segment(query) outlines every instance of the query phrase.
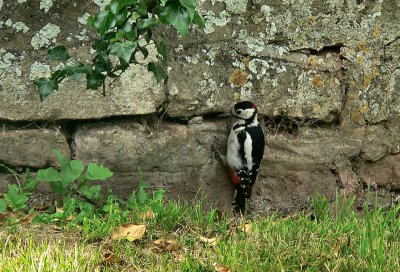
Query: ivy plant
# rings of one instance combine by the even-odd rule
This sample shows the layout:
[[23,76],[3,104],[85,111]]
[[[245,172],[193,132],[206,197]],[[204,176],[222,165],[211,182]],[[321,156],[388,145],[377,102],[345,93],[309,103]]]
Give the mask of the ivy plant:
[[[53,92],[58,90],[59,84],[66,78],[80,79],[81,75],[86,75],[87,89],[97,89],[103,86],[103,95],[105,91],[105,81],[107,77],[116,79],[132,64],[144,64],[137,60],[136,53],[141,52],[145,59],[149,56],[148,45],[154,45],[158,52],[159,62],[149,62],[146,69],[153,73],[158,83],[166,78],[165,65],[168,59],[167,48],[162,38],[155,29],[161,24],[172,25],[182,36],[186,36],[191,25],[195,24],[200,27],[204,27],[203,19],[196,10],[196,0],[111,0],[110,4],[106,6],[104,10],[99,12],[95,15],[89,17],[88,24],[96,29],[99,38],[93,42],[91,46],[95,53],[90,65],[79,62],[65,65],[62,69],[53,72],[49,78],[44,77],[36,79],[34,83],[37,87],[42,101]],[[71,57],[64,46],[60,45],[48,50],[48,59],[67,62]],[[114,55],[117,61],[113,61]]]

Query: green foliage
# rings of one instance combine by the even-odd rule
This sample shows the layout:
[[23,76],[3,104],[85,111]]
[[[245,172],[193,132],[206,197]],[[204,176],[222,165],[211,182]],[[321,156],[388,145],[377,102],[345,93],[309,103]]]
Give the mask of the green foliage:
[[93,201],[98,199],[100,195],[100,191],[101,187],[98,185],[88,185],[88,181],[104,180],[112,176],[112,172],[105,167],[90,162],[85,172],[85,166],[78,160],[70,160],[64,156],[57,150],[53,149],[53,152],[57,158],[60,164],[60,170],[57,170],[52,167],[39,170],[37,174],[36,180],[40,182],[48,182],[53,191],[58,195],[59,200],[63,200],[64,197],[70,196],[76,193],[81,196]]
[[57,46],[49,50],[48,51],[48,56],[49,60],[68,61],[66,60],[70,59],[70,55],[69,54],[64,46]]
[[20,192],[19,187],[15,184],[9,184],[8,187],[8,192],[4,195],[4,199],[7,205],[14,211],[16,211],[24,209],[29,198],[26,194]]
[[[68,77],[76,80],[80,79],[83,73],[86,77],[88,89],[97,89],[101,86],[105,87],[106,77],[117,78],[132,64],[142,64],[136,58],[136,53],[141,52],[146,60],[149,53],[146,47],[150,45],[155,44],[159,57],[162,61],[162,65],[153,62],[147,63],[147,70],[153,73],[158,83],[167,77],[165,66],[168,56],[168,50],[162,40],[161,35],[157,35],[156,27],[162,24],[172,25],[183,37],[187,35],[192,24],[204,27],[203,19],[196,10],[196,0],[112,0],[104,9],[88,19],[88,24],[96,29],[99,39],[93,42],[92,47],[95,51],[95,56],[90,65],[84,65],[79,62],[69,65],[52,73],[51,78],[38,78],[34,82],[38,89],[42,101],[53,92],[58,90],[58,86],[61,81]],[[70,56],[65,47],[61,45],[47,51],[50,60],[65,61],[69,60]],[[118,62],[112,62],[110,56],[117,56]]]
[[0,198],[0,212],[6,212],[7,210],[11,210],[14,212],[20,211],[26,208],[27,203],[32,190],[36,189],[38,182],[33,179],[29,171],[26,172],[25,177],[25,182],[21,185],[18,175],[14,170],[10,168],[3,164],[0,164],[0,167],[5,168],[9,173],[13,175],[17,183],[18,184],[9,184],[7,192],[4,194],[4,198]]
[[135,210],[139,212],[151,209],[153,212],[157,213],[163,209],[164,204],[164,200],[165,190],[163,189],[159,189],[151,195],[145,191],[148,189],[148,185],[141,178],[138,188],[132,192],[128,200],[128,207],[133,210]]

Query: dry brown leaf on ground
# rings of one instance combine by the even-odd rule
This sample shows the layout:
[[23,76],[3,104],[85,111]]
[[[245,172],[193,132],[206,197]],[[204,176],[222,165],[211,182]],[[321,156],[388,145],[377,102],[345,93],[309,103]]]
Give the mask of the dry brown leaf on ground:
[[208,238],[200,235],[199,240],[199,241],[203,243],[208,244],[213,247],[214,246],[216,245],[217,239],[216,237],[212,238]]
[[137,240],[142,238],[145,233],[146,229],[146,225],[125,224],[121,226],[113,233],[111,238],[112,240],[127,239],[128,241],[132,241]]
[[171,239],[169,240],[165,240],[164,237],[153,242],[159,249],[170,251],[175,251],[180,249],[181,247],[181,243],[180,245],[179,241]]
[[339,252],[342,244],[342,240],[341,238],[337,238],[337,242],[336,245],[333,250],[333,254],[336,258],[339,254]]
[[215,262],[214,264],[213,262],[213,265],[216,271],[221,272],[229,272],[231,271],[229,267],[225,266],[226,265],[219,264]]
[[112,265],[114,264],[118,264],[122,262],[121,258],[115,255],[115,254],[111,252],[107,252],[102,255],[103,259],[101,262],[101,265],[106,266]]
[[142,220],[147,220],[154,219],[155,217],[155,215],[153,211],[151,210],[146,210],[148,211],[144,211],[139,214],[139,218]]
[[238,227],[239,230],[248,234],[251,234],[253,230],[253,227],[251,223],[247,223],[249,224],[245,224]]

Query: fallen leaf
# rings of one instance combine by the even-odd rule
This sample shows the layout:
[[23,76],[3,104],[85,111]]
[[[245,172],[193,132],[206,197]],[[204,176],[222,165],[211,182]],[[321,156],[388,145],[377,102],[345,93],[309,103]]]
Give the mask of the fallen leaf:
[[252,232],[252,224],[250,223],[237,227],[240,228],[238,229],[248,234],[251,234]]
[[213,247],[216,245],[217,238],[216,237],[212,238],[207,238],[200,235],[199,240],[199,241],[203,243],[208,244]]
[[141,225],[128,224],[120,226],[114,233],[113,233],[111,238],[112,240],[127,239],[128,241],[132,241],[137,240],[142,238],[146,230],[146,225]]
[[8,213],[0,213],[0,226],[2,226],[4,222],[7,218],[8,217]]
[[334,249],[333,248],[333,253],[335,257],[337,257],[339,253],[342,243],[342,239],[338,238],[337,239],[337,243]]
[[164,237],[153,242],[159,249],[170,251],[175,251],[180,249],[181,248],[181,244],[176,240],[171,239],[169,240],[165,240]]
[[155,215],[153,211],[151,210],[146,210],[148,211],[144,211],[139,214],[139,218],[142,220],[147,220],[156,218],[155,217]]
[[213,262],[213,265],[216,271],[221,272],[230,272],[230,268],[224,265],[220,264],[219,264],[215,262],[214,264]]
[[113,253],[111,252],[107,252],[103,255],[103,259],[101,263],[104,266],[109,265],[116,264],[121,262],[121,258],[120,258]]
[[35,217],[38,213],[37,212],[33,212],[33,213],[25,215],[20,221],[23,223],[24,223],[28,224],[32,222]]

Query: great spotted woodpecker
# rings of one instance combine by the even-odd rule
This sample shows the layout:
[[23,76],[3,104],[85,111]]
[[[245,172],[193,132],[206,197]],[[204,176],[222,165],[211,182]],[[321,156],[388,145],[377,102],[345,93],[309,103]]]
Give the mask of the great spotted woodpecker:
[[231,115],[238,119],[233,125],[230,131],[227,146],[227,152],[226,161],[229,168],[229,174],[232,182],[235,187],[234,207],[237,212],[244,213],[247,200],[250,199],[252,193],[252,189],[259,171],[260,163],[263,157],[265,143],[263,130],[258,122],[257,116],[258,118],[257,108],[255,104],[249,101],[243,101],[234,105],[231,111]]

